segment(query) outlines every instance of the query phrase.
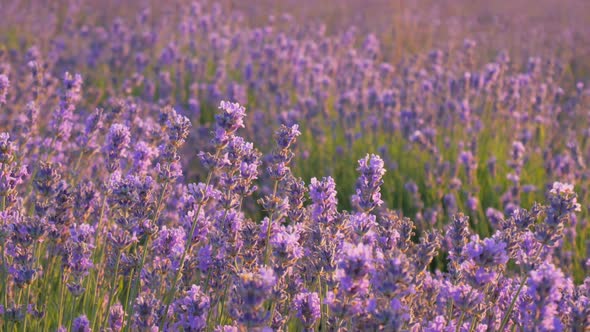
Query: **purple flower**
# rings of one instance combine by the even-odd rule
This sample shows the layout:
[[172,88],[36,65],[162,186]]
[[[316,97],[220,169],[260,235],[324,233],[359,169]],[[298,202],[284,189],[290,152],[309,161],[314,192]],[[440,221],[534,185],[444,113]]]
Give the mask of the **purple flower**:
[[535,230],[535,237],[542,243],[553,247],[563,236],[563,231],[565,227],[569,225],[572,220],[573,213],[581,210],[580,204],[577,201],[577,195],[573,190],[573,185],[555,182],[552,188],[547,194],[550,205],[542,209],[545,213],[545,220],[541,223],[536,225]]
[[280,128],[277,132],[276,136],[277,146],[281,149],[288,149],[295,141],[297,137],[301,135],[301,132],[297,129],[300,127],[296,124],[289,127],[282,124]]
[[103,147],[103,150],[106,156],[108,164],[107,163],[109,172],[113,172],[119,168],[119,164],[120,158],[124,157],[127,149],[130,142],[130,132],[128,127],[122,124],[117,123],[112,125],[106,137],[105,144]]
[[506,251],[506,244],[497,238],[485,238],[482,242],[477,235],[473,235],[469,243],[466,245],[463,253],[467,258],[472,260],[479,266],[487,268],[493,268],[507,263],[508,259]]
[[520,323],[529,326],[537,326],[543,331],[562,331],[564,327],[559,315],[561,311],[567,309],[560,306],[560,302],[567,286],[566,280],[562,272],[550,263],[545,263],[529,273],[526,290],[520,304],[519,309]]
[[479,291],[465,284],[460,284],[451,288],[450,296],[453,300],[455,305],[462,311],[468,313],[474,313],[481,309],[484,303],[484,298],[483,294]]
[[54,194],[57,188],[57,185],[61,177],[61,175],[57,172],[61,165],[43,162],[40,162],[33,184],[40,194],[44,196],[50,196]]
[[285,193],[287,195],[289,206],[289,210],[287,213],[290,220],[295,223],[301,222],[305,215],[306,209],[303,207],[305,202],[305,196],[307,189],[304,182],[300,179],[291,176],[287,179]]
[[344,291],[349,292],[353,294],[358,293],[363,294],[368,291],[369,284],[368,277],[373,271],[373,247],[361,243],[357,245],[345,242],[342,246],[339,256],[335,273],[335,277],[340,283]]
[[382,177],[386,172],[384,165],[384,161],[378,155],[368,155],[359,161],[359,166],[356,170],[360,172],[360,176],[357,181],[356,186],[356,193],[352,197],[352,202],[355,207],[361,211],[367,212],[381,205],[384,202],[381,200],[380,187],[383,183]]
[[202,292],[200,286],[192,285],[190,289],[186,293],[184,297],[177,299],[174,303],[175,313],[177,316],[177,323],[174,325],[176,329],[181,329],[184,331],[202,331],[206,326],[208,313],[210,306],[210,302],[209,297]]
[[123,306],[119,303],[116,304],[112,306],[111,306],[109,314],[108,324],[110,328],[113,332],[119,332],[122,330],[123,326],[124,319],[126,315],[124,311]]
[[471,233],[469,227],[469,217],[464,215],[460,213],[461,214],[454,215],[450,223],[447,227],[446,232],[445,239],[448,243],[449,247],[449,253],[452,260],[457,260],[461,255],[464,247],[468,242],[468,238]]
[[299,234],[300,230],[292,226],[286,227],[281,226],[278,231],[273,233],[270,240],[272,247],[274,257],[275,256],[277,265],[285,267],[292,265],[303,256],[303,249],[299,242],[300,235]]
[[249,327],[254,327],[259,326],[267,320],[270,314],[264,306],[264,301],[271,298],[273,288],[277,281],[276,277],[272,269],[266,267],[262,267],[255,271],[249,271],[243,272],[238,275],[234,289],[232,298],[230,302],[230,313],[239,323]]
[[65,100],[61,101],[69,105],[77,103],[81,100],[82,84],[83,82],[81,74],[75,74],[73,77],[69,72],[65,72],[63,80],[63,85],[65,90],[62,98]]
[[322,223],[331,223],[336,219],[337,211],[337,203],[335,182],[332,177],[325,177],[320,181],[313,177],[309,186],[309,192],[312,202],[311,209],[312,219],[317,222]]
[[268,168],[268,172],[271,178],[277,181],[284,179],[290,172],[289,164],[293,158],[293,154],[290,149],[291,145],[295,142],[297,136],[301,134],[298,130],[298,125],[294,125],[290,127],[281,124],[281,128],[276,132],[275,137],[277,147],[269,157],[270,166]]
[[157,149],[154,147],[143,141],[138,141],[135,145],[133,149],[133,168],[137,173],[142,175],[147,173],[148,169],[152,164],[153,159],[157,154]]
[[91,332],[92,330],[90,324],[90,322],[86,316],[85,314],[74,319],[72,325],[72,330],[70,331],[77,332]]
[[577,195],[574,191],[574,186],[571,184],[556,182],[554,182],[551,189],[548,194],[549,202],[553,210],[560,211],[562,215],[571,212],[577,212],[581,211],[581,207],[577,200]]
[[132,324],[135,329],[145,331],[154,331],[154,328],[157,332],[157,326],[159,319],[160,301],[153,295],[155,294],[141,294],[136,300],[134,306],[134,314],[132,318]]
[[296,311],[296,315],[307,329],[311,329],[316,322],[321,316],[320,307],[320,298],[316,292],[308,292],[304,291],[296,295],[293,301],[294,310]]
[[447,326],[447,322],[444,317],[444,316],[439,315],[434,318],[434,320],[430,321],[424,329],[425,332],[443,332]]
[[405,295],[404,293],[411,287],[411,277],[412,273],[410,264],[406,255],[398,251],[393,251],[390,258],[385,259],[373,273],[372,282],[375,291],[384,295],[388,298]]
[[184,143],[188,136],[190,132],[191,126],[191,122],[187,117],[180,115],[177,111],[170,107],[163,110],[167,115],[166,129],[168,134],[168,138],[170,142],[173,146],[178,147]]
[[192,183],[188,185],[188,190],[189,194],[193,196],[196,204],[203,204],[212,199],[216,200],[220,198],[221,193],[212,186],[211,185],[207,186],[206,184],[202,183],[196,184]]
[[179,258],[184,251],[185,243],[185,233],[183,228],[168,228],[167,226],[163,226],[153,243],[153,249],[154,253],[166,258]]
[[226,134],[230,134],[234,132],[238,129],[244,127],[245,108],[237,103],[233,103],[226,101],[221,101],[219,108],[221,112],[215,116],[216,124],[219,128],[224,130]]

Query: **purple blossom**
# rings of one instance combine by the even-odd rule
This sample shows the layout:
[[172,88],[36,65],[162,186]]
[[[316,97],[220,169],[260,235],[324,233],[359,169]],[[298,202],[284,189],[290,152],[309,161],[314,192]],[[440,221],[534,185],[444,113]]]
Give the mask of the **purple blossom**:
[[112,172],[119,169],[120,158],[124,157],[127,149],[130,142],[130,132],[128,127],[122,124],[113,124],[110,128],[109,132],[106,137],[105,144],[103,147],[104,152],[108,161],[108,169]]
[[314,221],[322,223],[331,223],[336,219],[337,211],[337,203],[335,182],[332,177],[325,177],[320,181],[313,177],[309,186],[309,193],[312,201],[311,210],[312,217]]
[[464,255],[469,259],[473,260],[478,266],[490,268],[499,266],[507,263],[508,259],[506,251],[506,244],[496,238],[486,238],[482,241],[480,241],[479,237],[476,235],[471,238],[471,241],[465,246]]
[[368,291],[369,283],[368,277],[373,271],[373,248],[362,243],[357,245],[345,242],[342,247],[337,264],[337,269],[335,272],[335,277],[341,284],[344,291],[353,293],[360,293],[362,294]]
[[169,229],[164,225],[163,228],[158,232],[158,236],[154,241],[154,251],[162,255],[167,257],[171,257],[178,256],[182,254],[184,248],[184,244],[185,234],[183,228],[173,228]]
[[133,328],[140,330],[153,331],[157,331],[157,325],[159,321],[159,311],[160,301],[152,294],[142,294],[135,300],[134,309],[134,315],[132,318],[132,324]]
[[90,324],[90,322],[86,316],[85,314],[74,319],[72,325],[72,331],[77,332],[91,332],[92,330]]
[[176,300],[174,304],[175,312],[178,318],[174,328],[180,328],[184,331],[202,331],[206,326],[208,313],[210,306],[210,298],[204,294],[199,286],[192,285],[190,289],[187,291],[185,296]]
[[359,166],[357,169],[361,174],[357,181],[356,188],[356,194],[352,196],[353,205],[357,206],[362,211],[369,211],[379,206],[384,202],[381,199],[380,187],[383,183],[382,177],[386,172],[384,165],[384,161],[378,155],[368,155],[359,161]]
[[270,314],[263,304],[265,300],[270,299],[273,288],[277,281],[275,274],[271,268],[262,267],[255,271],[246,271],[239,274],[237,278],[230,304],[230,313],[239,323],[249,327],[254,327],[262,325],[268,318]]
[[126,315],[124,311],[123,306],[119,303],[118,303],[110,307],[110,309],[108,323],[109,328],[114,332],[119,332],[122,330],[123,326],[123,322],[125,318]]
[[216,144],[227,142],[227,136],[233,134],[238,129],[244,127],[245,108],[237,103],[233,103],[226,101],[222,101],[219,106],[221,112],[215,116],[216,123],[215,136],[215,140]]
[[523,298],[519,308],[519,312],[522,318],[521,323],[531,326],[538,326],[541,330],[548,331],[563,330],[564,326],[558,314],[560,301],[563,295],[564,290],[567,286],[566,281],[562,272],[551,264],[544,263],[536,269],[530,272],[525,295],[528,298]]
[[301,292],[296,295],[293,301],[294,309],[296,312],[298,317],[307,329],[311,329],[316,322],[321,316],[320,307],[320,298],[316,292]]

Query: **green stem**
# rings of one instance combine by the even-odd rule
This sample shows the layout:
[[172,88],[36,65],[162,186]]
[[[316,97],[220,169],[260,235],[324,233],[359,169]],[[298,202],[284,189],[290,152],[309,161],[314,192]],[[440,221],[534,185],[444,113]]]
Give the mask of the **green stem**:
[[[28,308],[30,293],[30,289],[32,286],[32,284],[31,284],[27,286],[27,288],[25,296],[25,303],[24,303]],[[24,317],[23,327],[23,331],[27,331],[28,316],[26,313]]]
[[471,332],[475,331],[475,329],[479,322],[479,317],[475,316],[473,320],[472,319],[471,325],[469,329],[469,332]]
[[[8,298],[8,276],[6,260],[5,247],[6,246],[2,245],[2,282],[3,294],[2,299],[4,308],[7,308]],[[3,322],[4,320],[3,328],[7,331],[9,331],[8,321],[4,319]]]
[[[134,280],[132,291],[132,297],[128,300],[133,300],[139,293],[141,275],[150,246],[152,235],[148,233],[147,237],[139,267],[137,271],[136,270],[137,275]],[[163,188],[158,201],[156,208],[156,213],[153,219],[154,223],[158,220],[162,210],[162,205],[167,189],[169,185],[169,182],[166,182]],[[130,319],[133,315],[134,311],[134,307],[132,305],[130,308]],[[166,313],[168,311],[164,311],[164,315],[162,316],[167,316]],[[130,329],[126,326],[125,331],[127,331]],[[130,304],[128,302],[128,309]]]
[[[151,240],[151,235],[148,235],[146,241],[139,267],[136,272],[137,274],[133,280],[133,285],[131,288],[132,297],[126,301],[132,301],[139,294],[139,290],[141,278],[141,272],[143,269],[147,255],[148,250],[149,252],[149,247]],[[130,320],[133,316],[134,312],[134,308],[129,302],[127,305],[130,311]],[[129,330],[128,328],[125,328],[125,332]]]
[[[506,312],[504,317],[503,317],[499,331],[503,331],[507,324],[510,318],[510,316],[521,291],[522,291],[523,288],[529,276],[528,272],[522,279],[522,280],[516,293],[512,299],[507,311]],[[543,245],[542,243],[533,259],[534,263],[539,257],[542,251],[544,244]]]
[[[123,252],[119,251],[116,261],[113,280],[111,284],[105,315],[101,325],[105,327],[107,320],[114,295],[115,291],[116,282],[118,278],[118,270],[122,253]],[[100,320],[100,314],[101,314],[100,310],[99,310],[96,321]]]
[[[176,285],[179,281],[186,259],[191,247],[194,234],[196,228],[199,215],[205,203],[202,203],[197,206],[197,209],[193,218],[192,223],[191,229],[186,240],[185,247],[183,251],[179,265],[174,277],[173,282],[171,285],[170,292],[167,297],[164,298],[166,305],[164,313],[168,312],[170,305],[174,298],[176,291]],[[208,175],[205,184],[205,191],[209,188],[213,175],[214,171],[212,169]],[[167,321],[167,315],[165,314],[162,318],[162,323],[161,327],[164,328]],[[219,156],[222,149],[218,149],[215,156],[216,160]]]
[[76,317],[75,310],[76,297],[72,295],[71,297],[72,299],[71,305],[70,318],[68,324],[68,328],[71,330],[72,323],[75,317]]
[[8,303],[7,299],[8,295],[8,291],[7,287],[8,281],[7,269],[6,258],[6,250],[5,245],[1,244],[2,252],[2,278],[3,298],[3,304],[4,308],[7,308],[7,303]]
[[465,312],[463,309],[462,312],[456,327],[456,332],[459,332],[461,328],[462,323],[465,316]]
[[221,324],[223,317],[225,305],[225,301],[227,294],[229,288],[230,282],[228,281],[225,288],[222,300],[220,302],[220,311],[218,320],[218,324]]
[[[272,211],[269,217],[269,221],[267,226],[266,243],[265,242],[266,247],[265,250],[264,265],[268,265],[272,248],[270,242],[271,233],[272,229],[272,226],[274,211]],[[278,180],[276,180],[274,184],[273,194],[271,199],[275,199],[278,188]]]
[[[133,275],[135,274],[135,269],[132,269],[129,282],[127,286],[126,294],[124,304],[124,312],[126,313],[128,309],[128,305],[130,297],[131,283],[133,279]],[[125,328],[125,323],[127,315],[124,315],[123,318],[122,326]],[[128,318],[131,319],[131,318],[132,317]]]
[[60,286],[60,296],[58,319],[58,328],[62,326],[61,325],[63,320],[63,314],[64,310],[63,309],[64,305],[64,301],[65,285],[67,281],[67,274],[63,272],[62,277],[62,282]]
[[[95,231],[94,240],[94,244],[96,245],[96,249],[94,252],[94,260],[100,260],[103,256],[104,245],[100,245],[99,236],[103,233],[103,228],[106,227],[106,222],[103,226],[102,222],[105,212],[107,196],[105,194],[102,200],[100,213],[97,222],[97,226]],[[85,281],[87,285],[92,285],[94,290],[90,291],[90,287],[88,287],[84,298],[83,307],[86,308],[87,300],[91,297],[87,294],[93,294],[95,299],[99,298],[98,293],[99,287],[98,287],[101,269],[98,268],[94,270],[95,272],[95,279],[93,284],[90,283],[92,276],[89,275]],[[98,309],[93,311],[93,315],[92,319],[93,325],[97,318]],[[103,265],[99,262],[97,262],[97,266]]]
[[320,322],[321,330],[324,331],[328,330],[327,329],[327,315],[326,306],[324,302],[324,290],[322,286],[321,273],[318,276],[318,291],[320,299],[320,315],[321,313]]

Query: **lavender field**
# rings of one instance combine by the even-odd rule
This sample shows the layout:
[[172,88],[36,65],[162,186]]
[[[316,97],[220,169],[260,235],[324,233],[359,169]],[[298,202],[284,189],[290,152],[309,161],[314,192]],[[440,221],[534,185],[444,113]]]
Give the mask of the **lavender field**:
[[590,3],[586,0],[455,0],[370,0],[315,1],[310,0],[186,1],[0,0],[0,331],[219,331],[433,331],[590,331]]

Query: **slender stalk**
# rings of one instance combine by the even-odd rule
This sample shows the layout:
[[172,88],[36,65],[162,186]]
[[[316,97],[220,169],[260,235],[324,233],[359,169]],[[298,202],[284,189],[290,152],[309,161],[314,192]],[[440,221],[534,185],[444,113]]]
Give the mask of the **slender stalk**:
[[448,318],[445,324],[445,327],[449,325],[448,324],[452,319],[453,315],[454,299],[451,298],[450,301],[447,306],[447,312]]
[[68,328],[71,330],[72,323],[75,317],[76,317],[75,313],[76,305],[75,307],[76,302],[76,298],[75,296],[71,296],[72,300],[71,304],[70,317],[68,324]]
[[[136,297],[139,292],[140,283],[141,279],[141,272],[143,269],[149,248],[152,236],[148,234],[146,241],[139,267],[138,267],[137,271],[135,271],[137,275],[134,277],[133,282],[131,289],[132,297],[126,301],[132,301]],[[134,313],[134,308],[129,302],[127,306],[130,310],[130,320]],[[129,327],[124,330],[129,331]]]
[[[8,297],[8,290],[7,286],[8,280],[7,269],[6,258],[5,249],[5,245],[1,244],[2,258],[2,285],[3,293],[2,297],[3,307],[7,309]],[[4,320],[4,324],[2,325],[1,326],[8,331],[8,325],[6,320]]]
[[2,275],[3,301],[3,305],[5,309],[7,306],[8,300],[7,302],[8,292],[7,286],[8,282],[7,270],[6,257],[6,248],[4,244],[1,245],[2,255]]
[[503,331],[510,318],[510,316],[514,307],[515,303],[518,298],[520,293],[526,282],[528,278],[528,274],[522,278],[522,279],[518,289],[516,293],[512,299],[507,311],[506,312],[503,318],[500,326],[499,331]]
[[74,172],[78,172],[77,171],[79,167],[84,154],[84,153],[83,149],[79,154],[79,155],[76,162],[74,169]]
[[67,281],[68,277],[67,278],[67,273],[63,273],[62,276],[62,282],[60,286],[60,295],[58,319],[58,328],[62,326],[61,325],[63,320],[63,315],[64,311],[63,309],[64,305],[64,301],[65,285]]
[[[131,283],[133,279],[133,275],[135,274],[135,270],[134,268],[131,272],[129,282],[127,286],[126,294],[124,302],[124,311],[126,314],[128,307],[128,305],[130,297]],[[122,326],[125,328],[125,324],[127,315],[124,315],[123,318]],[[131,320],[131,317],[128,318]]]
[[[145,264],[148,250],[149,251],[152,235],[148,233],[146,240],[140,264],[136,272],[138,274],[135,277],[131,291],[132,295],[131,299],[127,300],[132,300],[136,297],[139,292],[141,276],[141,273]],[[166,182],[163,188],[158,201],[156,208],[156,213],[153,220],[157,221],[161,213],[162,209],[162,205],[167,189],[169,185],[169,182]],[[132,305],[130,308],[130,317],[132,317],[134,312],[134,308]],[[130,329],[126,326],[125,331],[127,331]],[[128,302],[128,309],[130,305]],[[163,315],[166,316],[166,314]]]
[[[118,279],[118,270],[122,253],[123,252],[119,251],[116,261],[115,266],[113,281],[112,281],[109,293],[105,315],[105,316],[102,321],[101,326],[105,325],[107,320],[114,295],[115,291],[116,282]],[[100,320],[100,314],[101,314],[100,310],[99,310],[96,321]]]
[[472,320],[471,325],[469,329],[469,332],[473,332],[477,326],[479,322],[479,317],[477,316]]
[[[50,283],[50,281],[54,280],[55,274],[55,263],[57,255],[49,255],[50,259],[46,260],[49,265],[45,269],[44,267],[44,271],[48,271],[41,284],[41,290],[48,289],[54,290],[54,283]],[[46,307],[50,296],[42,291],[40,295],[43,295],[42,308]],[[45,249],[51,253],[53,250],[53,246],[49,246]],[[47,327],[46,320],[41,320],[43,323],[43,330]],[[58,285],[62,285],[59,282]]]
[[[96,260],[100,260],[103,256],[104,245],[99,245],[99,237],[102,233],[102,229],[106,226],[106,222],[103,226],[102,222],[105,212],[107,196],[105,194],[102,200],[100,213],[97,222],[97,226],[95,230],[94,241],[95,246],[96,244],[96,249],[94,253]],[[93,288],[92,292],[88,289],[88,293],[93,293],[95,299],[99,298],[98,293],[99,287],[98,287],[102,269],[98,268],[95,271],[95,281],[93,285],[92,283]],[[98,309],[93,312],[93,325],[97,318]],[[90,297],[85,294],[83,306],[86,307],[86,300]],[[90,282],[92,276],[88,276],[85,282],[86,282],[87,286]],[[96,265],[100,266],[101,264],[99,263]]]
[[226,285],[222,299],[219,304],[220,308],[219,313],[218,324],[221,324],[223,317],[225,305],[225,302],[229,287],[230,283],[228,282]]
[[[516,293],[512,299],[507,311],[506,312],[503,318],[500,326],[499,331],[503,331],[507,324],[510,318],[510,316],[514,308],[516,302],[527,280],[528,280],[529,274],[527,273],[522,279],[518,289]],[[533,262],[535,262],[539,257],[542,251],[544,245],[542,244],[539,248],[535,256],[534,257]]]
[[327,314],[326,307],[324,301],[324,296],[322,284],[321,275],[322,271],[318,276],[318,291],[320,299],[320,324],[322,331],[323,331],[327,330]]
[[459,332],[461,328],[463,320],[465,316],[465,310],[462,310],[462,312],[456,327],[456,332]]
[[[272,211],[269,217],[269,221],[267,227],[266,241],[265,246],[266,246],[265,250],[264,265],[268,265],[270,257],[271,250],[272,248],[270,242],[271,233],[272,229],[272,225],[274,213],[274,211]],[[278,188],[279,181],[277,179],[274,184],[273,192],[272,197],[273,201],[275,199]]]
[[[196,228],[199,215],[205,203],[202,203],[197,206],[197,209],[193,218],[192,223],[191,229],[186,239],[185,247],[182,254],[178,269],[175,273],[171,286],[170,290],[170,294],[164,299],[166,303],[165,311],[163,312],[167,313],[169,309],[170,305],[174,298],[176,291],[176,285],[180,278],[186,259],[191,247],[194,234]],[[205,184],[205,192],[209,187],[213,176],[214,170],[211,170],[208,175]],[[162,328],[165,326],[167,319],[166,313],[162,318]],[[218,149],[214,158],[217,159],[221,153],[221,149]]]
[[[212,311],[211,309],[207,312],[206,325],[207,329],[210,330],[213,328],[210,325],[211,317],[213,309]],[[207,293],[208,293],[209,285],[209,281],[211,277],[211,272],[210,269],[207,273],[207,278],[205,281],[204,291]]]
[[[25,300],[24,298],[25,303],[24,304],[28,306],[29,302],[30,294],[30,289],[32,286],[32,284],[31,284],[27,286],[27,289],[25,295]],[[29,315],[25,314],[23,324],[23,331],[27,331],[28,316]]]
[[[2,281],[3,297],[2,302],[3,300],[3,307],[7,309],[7,282],[8,284],[7,270],[6,257],[4,241],[2,241],[1,249],[2,251]],[[4,211],[6,207],[6,196],[3,195],[1,200],[0,203],[0,211]]]

